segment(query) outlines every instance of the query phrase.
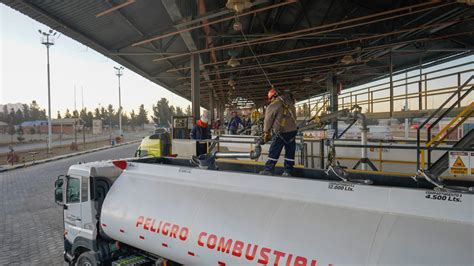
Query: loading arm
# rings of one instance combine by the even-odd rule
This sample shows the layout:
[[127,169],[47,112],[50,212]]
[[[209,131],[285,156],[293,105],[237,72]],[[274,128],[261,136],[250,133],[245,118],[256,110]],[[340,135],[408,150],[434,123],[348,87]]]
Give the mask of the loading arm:
[[354,105],[351,109],[347,108],[333,112],[329,114],[317,115],[313,116],[310,120],[303,125],[300,126],[298,130],[301,132],[302,131],[321,129],[330,124],[339,121],[343,121],[349,124],[354,124],[357,120],[361,121],[362,127],[363,129],[367,129],[366,116],[361,113],[362,109],[359,105]]

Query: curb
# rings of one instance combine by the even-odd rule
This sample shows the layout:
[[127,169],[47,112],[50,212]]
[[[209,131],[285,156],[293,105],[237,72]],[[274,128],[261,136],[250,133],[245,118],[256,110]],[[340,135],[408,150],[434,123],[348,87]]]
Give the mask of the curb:
[[23,164],[20,164],[12,166],[8,166],[7,168],[2,168],[0,165],[0,173],[17,169],[29,167],[35,165],[41,164],[49,162],[68,158],[86,154],[95,152],[114,148],[132,144],[141,142],[141,139],[137,140],[136,140],[123,143],[114,145],[115,146],[107,146],[99,148],[84,151],[53,157]]

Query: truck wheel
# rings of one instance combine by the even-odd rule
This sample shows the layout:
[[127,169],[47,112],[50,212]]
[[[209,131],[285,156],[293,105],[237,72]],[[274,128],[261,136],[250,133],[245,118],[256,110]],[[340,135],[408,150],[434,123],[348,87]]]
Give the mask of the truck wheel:
[[96,255],[98,255],[94,252],[92,251],[89,251],[82,253],[78,258],[75,265],[78,266],[92,266],[99,265],[99,261]]

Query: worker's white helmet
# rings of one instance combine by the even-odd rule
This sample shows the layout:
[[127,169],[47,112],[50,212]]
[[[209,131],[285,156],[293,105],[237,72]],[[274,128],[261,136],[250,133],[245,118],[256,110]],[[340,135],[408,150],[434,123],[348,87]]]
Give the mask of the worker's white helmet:
[[207,111],[203,111],[203,112],[200,118],[202,122],[207,123],[208,123],[209,119],[208,118],[208,113]]

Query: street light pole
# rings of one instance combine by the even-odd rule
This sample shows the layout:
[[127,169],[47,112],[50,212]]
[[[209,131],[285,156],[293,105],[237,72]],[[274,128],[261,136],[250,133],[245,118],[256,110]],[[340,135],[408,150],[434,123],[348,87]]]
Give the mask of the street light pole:
[[123,74],[123,69],[125,68],[121,66],[119,67],[114,67],[115,71],[116,69],[116,74],[118,78],[118,82],[119,100],[119,109],[118,113],[119,119],[119,135],[121,136],[123,135],[122,128],[122,115],[121,96],[121,86],[120,79]]
[[49,50],[50,46],[54,45],[54,39],[53,37],[58,33],[50,29],[48,32],[44,32],[40,30],[38,30],[41,35],[42,33],[41,43],[46,46],[47,50],[47,73],[48,95],[48,132],[47,151],[48,155],[50,154],[52,146],[52,134],[51,103],[50,82],[50,71],[49,54]]

